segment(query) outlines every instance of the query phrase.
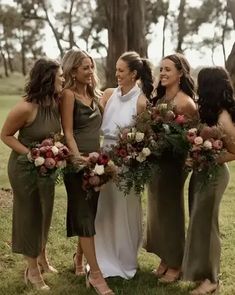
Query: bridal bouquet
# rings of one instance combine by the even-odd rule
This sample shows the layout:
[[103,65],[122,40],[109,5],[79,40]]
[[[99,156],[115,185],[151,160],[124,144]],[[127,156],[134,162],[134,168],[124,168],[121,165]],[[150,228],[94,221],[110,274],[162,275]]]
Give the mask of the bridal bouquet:
[[27,155],[28,161],[31,162],[36,169],[40,176],[49,176],[54,175],[57,177],[59,173],[62,169],[66,167],[66,162],[70,155],[68,148],[62,143],[58,139],[57,141],[57,136],[45,139],[41,143],[37,143],[32,145],[28,154]]
[[120,130],[119,136],[116,145],[113,145],[110,151],[110,156],[114,162],[120,169],[116,182],[119,189],[123,191],[125,195],[129,194],[132,188],[138,196],[144,189],[145,184],[150,181],[154,166],[154,163],[151,159],[152,155],[152,151],[156,143],[153,137],[146,133],[140,131],[133,127],[129,127]]
[[106,153],[101,152],[101,153],[94,152],[89,154],[89,157],[87,163],[84,167],[83,180],[83,189],[87,191],[89,196],[89,194],[92,190],[96,191],[100,191],[104,185],[104,184],[113,179],[117,176],[118,168],[110,158],[108,154]]
[[221,129],[216,126],[210,127],[204,124],[197,128],[193,128],[188,130],[187,135],[187,139],[190,144],[190,148],[186,162],[186,168],[189,170],[193,170],[200,173],[204,175],[204,179],[207,180],[216,176],[216,171],[218,166],[217,159],[221,154],[221,153],[225,151],[222,140],[223,134],[221,131]]
[[153,131],[156,137],[158,145],[154,155],[161,157],[164,152],[169,152],[176,157],[187,154],[190,146],[186,136],[190,125],[195,124],[195,122],[187,120],[184,115],[180,115],[176,113],[174,106],[165,103],[161,103],[151,109],[151,120],[150,124]]

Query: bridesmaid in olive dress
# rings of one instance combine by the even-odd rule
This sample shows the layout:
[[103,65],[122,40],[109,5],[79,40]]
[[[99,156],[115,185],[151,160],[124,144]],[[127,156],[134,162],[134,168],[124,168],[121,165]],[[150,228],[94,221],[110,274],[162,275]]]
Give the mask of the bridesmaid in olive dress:
[[[12,246],[13,252],[23,254],[28,263],[25,273],[25,282],[30,282],[36,289],[45,290],[50,289],[45,283],[41,275],[41,271],[48,272],[58,272],[49,263],[46,256],[46,245],[52,214],[54,199],[54,192],[55,184],[52,178],[47,178],[38,176],[34,180],[27,170],[28,161],[26,156],[29,151],[30,144],[34,142],[40,142],[44,139],[49,137],[54,133],[60,133],[61,129],[60,124],[60,119],[58,107],[58,95],[62,90],[62,85],[64,81],[62,69],[58,63],[54,61],[44,59],[40,59],[34,65],[30,73],[29,81],[25,88],[25,94],[23,98],[10,112],[5,122],[1,132],[1,140],[12,149],[8,165],[8,170],[9,178],[13,192],[13,223]],[[18,130],[19,132],[18,139],[14,136]],[[22,161],[22,155],[25,155],[25,161]]]
[[[96,88],[95,63],[93,59],[84,51],[80,50],[69,50],[64,57],[62,63],[65,79],[65,88],[62,95],[61,112],[62,120],[62,124],[67,144],[72,154],[72,163],[86,163],[88,154],[92,152],[97,152],[100,148],[100,130],[102,118],[101,111],[98,101],[100,94]],[[98,294],[113,295],[113,291],[109,288],[103,277],[97,262],[94,243],[95,227],[94,226],[99,193],[94,191],[92,197],[87,198],[87,194],[82,187],[82,171],[77,173],[71,172],[67,173],[64,178],[68,199],[67,222],[67,237],[76,236],[80,238],[77,246],[77,250],[73,257],[74,261],[75,275],[82,276],[85,274],[83,264],[83,253],[90,267],[90,271],[87,275],[86,280],[87,286],[91,285]]]
[[[161,260],[159,265],[154,272],[161,282],[170,283],[176,281],[180,277],[185,241],[184,197],[184,185],[187,175],[184,171],[183,166],[184,166],[185,156],[175,158],[171,153],[166,153],[159,161],[161,172],[157,171],[153,179],[150,183],[148,189],[147,218],[147,232],[145,246],[146,250],[159,256]],[[194,83],[190,73],[190,66],[182,54],[173,54],[163,58],[160,67],[160,79],[157,88],[157,95],[153,100],[154,104],[166,103],[174,105],[178,114],[182,114],[189,118],[196,116],[196,106],[194,102]]]
[[183,279],[193,281],[199,282],[199,286],[190,293],[194,295],[201,294],[208,294],[214,292],[218,286],[218,277],[220,270],[220,261],[221,251],[219,227],[218,222],[219,208],[222,197],[229,181],[229,171],[226,163],[235,159],[235,103],[232,85],[228,74],[224,68],[220,67],[208,67],[201,70],[198,75],[198,101],[200,120],[210,126],[216,125],[222,128],[224,135],[223,139],[224,145],[227,150],[219,159],[220,164],[216,179],[207,182],[204,187],[200,190],[203,174],[199,172],[194,172],[191,179],[189,193],[192,201],[191,205],[190,220],[183,262]]

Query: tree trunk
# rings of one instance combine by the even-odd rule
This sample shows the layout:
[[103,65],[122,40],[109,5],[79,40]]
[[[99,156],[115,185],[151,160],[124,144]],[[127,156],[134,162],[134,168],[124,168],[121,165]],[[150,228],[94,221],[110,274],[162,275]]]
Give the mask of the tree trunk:
[[8,69],[7,62],[5,55],[2,49],[1,44],[0,47],[0,53],[3,61],[4,71],[6,77],[9,77]]
[[[233,82],[234,90],[235,88],[235,43],[234,41],[233,47],[227,59],[226,63],[226,67],[230,74],[231,78]],[[235,30],[235,0],[227,0],[228,9],[231,13],[233,21],[234,27]]]
[[109,44],[107,57],[106,74],[106,83],[108,87],[112,87],[116,85],[115,70],[116,66],[116,62],[118,58],[122,53],[128,49],[127,32],[127,20],[128,4],[127,0],[110,0],[108,1],[104,1],[105,8],[106,12],[108,32],[108,44]]
[[46,20],[52,31],[54,35],[57,45],[58,49],[59,49],[61,58],[63,57],[63,50],[62,46],[60,42],[60,38],[58,37],[58,33],[52,23],[49,17],[45,2],[46,1],[42,1],[42,7],[44,11]]
[[26,75],[26,60],[25,51],[24,36],[22,37],[21,46],[21,56],[22,66],[21,64],[22,73],[25,77]]
[[139,0],[128,0],[128,5],[127,24],[128,46],[127,44],[128,50],[133,50],[137,52],[143,57],[147,57],[147,44],[145,36],[146,35],[145,22],[145,1]]
[[182,45],[184,40],[185,32],[185,20],[184,16],[186,0],[181,0],[180,3],[179,9],[178,22],[178,42],[177,46],[176,51],[181,53],[183,52]]

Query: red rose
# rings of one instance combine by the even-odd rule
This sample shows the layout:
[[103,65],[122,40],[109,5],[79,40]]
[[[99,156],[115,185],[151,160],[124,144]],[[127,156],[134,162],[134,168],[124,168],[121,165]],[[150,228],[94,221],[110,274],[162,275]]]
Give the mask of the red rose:
[[54,159],[52,158],[46,158],[44,163],[45,167],[49,169],[53,169],[55,167],[56,163]]
[[40,156],[40,150],[37,148],[32,148],[31,151],[31,156],[34,160],[35,159]]
[[120,150],[119,148],[117,152],[118,154],[118,155],[124,158],[127,156],[127,152],[124,148],[120,148]]
[[180,124],[180,125],[185,123],[186,121],[184,115],[179,115],[175,118],[175,122],[178,124]]
[[109,157],[105,154],[100,154],[99,159],[98,157],[98,162],[96,162],[100,165],[107,165],[108,161],[109,161]]
[[45,155],[46,155],[46,158],[53,158],[54,156],[53,152],[50,150],[48,151],[47,151]]

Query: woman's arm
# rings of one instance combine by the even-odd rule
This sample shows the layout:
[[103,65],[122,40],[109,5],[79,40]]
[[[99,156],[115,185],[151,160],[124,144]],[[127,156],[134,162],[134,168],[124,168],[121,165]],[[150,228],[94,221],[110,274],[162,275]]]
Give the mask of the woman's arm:
[[111,96],[114,90],[114,88],[107,88],[103,93],[103,94],[100,100],[100,104],[104,109],[105,107],[107,103],[107,102]]
[[225,147],[227,151],[220,156],[218,160],[219,163],[222,163],[231,161],[235,160],[235,124],[232,120],[230,114],[226,111],[225,110],[220,114],[218,122],[219,124],[222,128],[224,134],[223,141]]
[[1,131],[1,140],[12,149],[18,153],[21,154],[27,154],[29,151],[29,149],[21,143],[19,141],[14,135],[18,131],[22,128],[30,123],[29,121],[32,120],[32,116],[34,115],[34,110],[33,105],[24,101],[21,101],[12,109],[8,115]]
[[190,119],[198,119],[198,113],[196,105],[192,98],[183,93],[179,93],[181,94],[178,94],[175,100],[177,108],[177,112],[181,115],[183,115],[186,117]]
[[145,95],[141,94],[138,98],[137,103],[137,114],[139,114],[145,111],[147,104],[147,97],[146,99]]
[[73,92],[68,89],[67,89],[63,91],[61,98],[60,109],[62,125],[63,131],[66,139],[66,143],[70,151],[74,157],[80,157],[80,155],[78,147],[73,134],[73,121],[74,101],[74,96]]

